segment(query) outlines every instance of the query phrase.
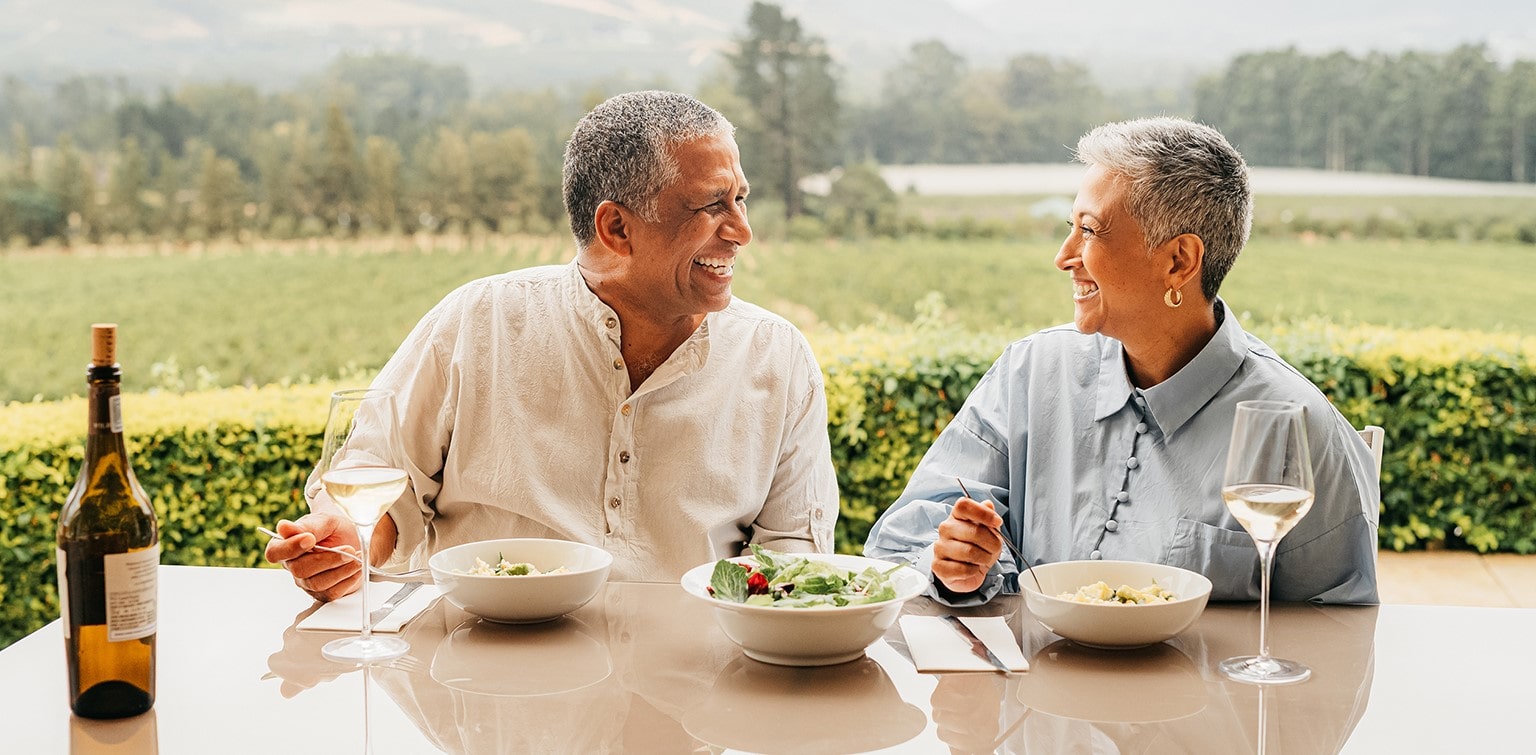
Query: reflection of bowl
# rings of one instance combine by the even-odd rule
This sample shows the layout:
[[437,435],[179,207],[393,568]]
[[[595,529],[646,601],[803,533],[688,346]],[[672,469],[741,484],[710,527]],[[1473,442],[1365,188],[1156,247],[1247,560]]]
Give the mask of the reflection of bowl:
[[593,685],[607,678],[612,672],[611,657],[606,646],[580,621],[573,618],[532,626],[510,626],[471,618],[450,631],[438,644],[430,665],[430,678],[444,686],[471,693],[498,696],[524,696],[560,694]]
[[[928,581],[921,573],[909,567],[902,567],[892,575],[897,595],[890,601],[842,607],[777,608],[722,601],[710,596],[707,590],[716,561],[694,567],[682,576],[681,583],[685,591],[714,606],[716,620],[726,635],[741,647],[747,656],[764,662],[795,666],[813,666],[843,663],[863,656],[865,648],[880,638],[895,621],[904,603],[927,589]],[[871,566],[885,572],[897,566],[889,562],[849,555],[807,553],[798,555],[857,573]],[[730,559],[739,563],[754,563],[752,556]]]
[[1017,697],[1024,706],[1055,716],[1093,722],[1140,723],[1168,721],[1191,716],[1203,710],[1207,703],[1207,688],[1192,660],[1168,643],[1110,653],[1085,647],[1062,639],[1040,650],[1031,661],[1029,674],[1022,675]]
[[[1044,591],[1036,590],[1033,580],[1021,578],[1020,584],[1027,607],[1041,624],[1058,635],[1093,647],[1112,648],[1138,647],[1167,640],[1191,626],[1199,617],[1205,606],[1212,588],[1210,580],[1198,573],[1168,565],[1125,561],[1065,561],[1034,566],[1034,571]],[[1178,597],[1176,601],[1150,604],[1080,603],[1058,597],[1061,593],[1075,593],[1080,587],[1100,581],[1107,582],[1113,589],[1125,584],[1138,589],[1157,583]]]
[[[493,621],[508,623],[530,623],[550,620],[576,610],[591,600],[606,582],[613,556],[600,548],[580,543],[548,539],[517,538],[472,542],[448,548],[433,555],[428,561],[434,580],[448,601],[459,608]],[[504,557],[507,561],[531,563],[541,571],[565,567],[566,573],[519,576],[490,576],[460,574],[475,567],[477,557],[492,565]]]
[[682,716],[683,728],[692,736],[716,747],[760,753],[836,753],[865,751],[896,746],[917,736],[927,724],[927,716],[904,701],[882,667],[867,657],[833,669],[806,669],[769,665],[738,657],[717,676],[714,686],[697,707]]

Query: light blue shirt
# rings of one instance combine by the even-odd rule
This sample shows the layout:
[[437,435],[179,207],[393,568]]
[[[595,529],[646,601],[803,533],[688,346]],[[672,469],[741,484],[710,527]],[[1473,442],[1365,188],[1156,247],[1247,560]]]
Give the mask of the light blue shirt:
[[[1279,544],[1271,584],[1273,600],[1354,603],[1377,603],[1375,568],[1379,483],[1370,451],[1356,431],[1312,383],[1241,326],[1218,299],[1219,330],[1194,359],[1168,380],[1145,390],[1130,385],[1121,342],[1101,335],[1085,335],[1068,326],[1047,329],[1009,345],[918,465],[902,496],[873,524],[864,550],[869,557],[905,561],[930,574],[937,529],[960,496],[957,475],[975,498],[995,500],[1005,530],[1032,564],[1094,558],[1157,562],[1201,572],[1213,581],[1212,600],[1254,600],[1260,598],[1260,569],[1256,544],[1228,511],[1220,495],[1235,408],[1239,400],[1290,400],[1304,405],[1317,497],[1311,510]],[[1018,566],[1006,552],[976,592],[957,596],[931,586],[930,595],[954,606],[983,603],[1002,591],[1018,592]]]

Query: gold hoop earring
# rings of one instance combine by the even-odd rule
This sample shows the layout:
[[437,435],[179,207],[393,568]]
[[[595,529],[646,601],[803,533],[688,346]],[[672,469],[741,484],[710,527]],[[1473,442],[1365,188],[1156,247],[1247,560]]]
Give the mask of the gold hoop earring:
[[1165,292],[1164,301],[1167,306],[1171,308],[1177,308],[1182,304],[1183,296],[1181,291],[1171,288]]

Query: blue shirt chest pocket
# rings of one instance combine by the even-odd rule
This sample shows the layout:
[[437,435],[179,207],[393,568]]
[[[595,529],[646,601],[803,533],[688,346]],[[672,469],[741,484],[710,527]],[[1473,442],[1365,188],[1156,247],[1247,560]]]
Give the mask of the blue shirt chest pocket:
[[1210,579],[1213,585],[1211,600],[1254,600],[1260,596],[1260,575],[1258,553],[1255,543],[1246,532],[1230,530],[1189,519],[1177,519],[1164,558],[1160,559],[1162,563],[1183,568],[1203,574]]

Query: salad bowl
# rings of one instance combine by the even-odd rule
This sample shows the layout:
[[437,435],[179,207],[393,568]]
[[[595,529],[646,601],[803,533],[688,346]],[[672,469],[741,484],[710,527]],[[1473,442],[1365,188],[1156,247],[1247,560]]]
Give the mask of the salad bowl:
[[[520,624],[550,621],[580,608],[596,596],[606,582],[613,557],[606,550],[586,544],[553,539],[512,538],[467,543],[445,549],[433,555],[428,563],[435,583],[449,602],[463,610],[494,622]],[[531,564],[541,572],[565,571],[515,576],[473,573],[479,563],[495,564],[502,561]]]
[[[1026,606],[1038,622],[1057,635],[1089,647],[1111,649],[1142,647],[1167,640],[1193,625],[1202,613],[1213,585],[1204,575],[1174,566],[1144,562],[1089,560],[1049,563],[1034,566],[1042,588],[1027,580],[1019,580]],[[1098,603],[1079,602],[1062,596],[1098,582],[1104,582],[1112,589],[1125,585],[1138,590],[1156,585],[1170,592],[1175,599],[1144,604]]]
[[[843,663],[864,657],[866,648],[877,640],[894,624],[906,601],[925,592],[930,581],[920,572],[908,566],[857,556],[841,554],[771,554],[769,558],[810,562],[812,569],[860,575],[870,570],[879,575],[879,599],[842,605],[832,603],[794,607],[792,601],[745,603],[714,596],[711,581],[721,562],[709,562],[690,569],[680,580],[685,592],[713,606],[715,619],[726,636],[739,646],[747,657],[763,662],[788,666],[819,666]],[[745,556],[729,559],[726,563],[757,567],[762,556]]]

